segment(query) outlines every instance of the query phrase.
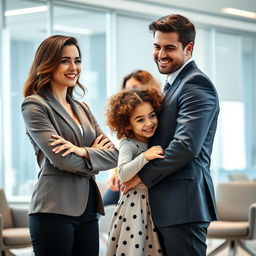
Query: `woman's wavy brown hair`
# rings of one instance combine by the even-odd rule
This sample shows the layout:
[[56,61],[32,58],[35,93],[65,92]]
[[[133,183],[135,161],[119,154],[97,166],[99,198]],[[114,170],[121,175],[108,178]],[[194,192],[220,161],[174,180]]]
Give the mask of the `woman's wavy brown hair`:
[[133,78],[137,81],[138,81],[140,85],[135,87],[143,86],[146,87],[154,88],[160,91],[161,87],[159,82],[147,71],[143,70],[135,70],[135,71],[125,76],[123,79],[121,86],[122,89],[125,89],[126,85],[126,82],[132,78]]
[[124,89],[119,92],[110,98],[107,105],[106,110],[106,123],[110,128],[112,132],[116,134],[118,139],[127,138],[132,138],[133,134],[130,128],[130,117],[137,106],[142,103],[147,102],[152,104],[153,108],[157,113],[160,111],[162,104],[162,97],[158,90],[151,88],[147,89],[145,88],[141,89],[135,88],[137,89]]
[[[80,59],[81,57],[81,52],[76,39],[72,37],[60,35],[54,35],[45,39],[40,45],[37,50],[29,73],[28,78],[25,83],[23,89],[23,93],[25,97],[29,96],[33,94],[38,94],[45,98],[44,89],[50,86],[50,82],[52,77],[52,73],[57,67],[61,61],[63,48],[68,45],[73,45],[77,47],[79,54]],[[74,87],[69,87],[66,93],[73,97]],[[85,89],[78,79],[77,84],[85,94]]]

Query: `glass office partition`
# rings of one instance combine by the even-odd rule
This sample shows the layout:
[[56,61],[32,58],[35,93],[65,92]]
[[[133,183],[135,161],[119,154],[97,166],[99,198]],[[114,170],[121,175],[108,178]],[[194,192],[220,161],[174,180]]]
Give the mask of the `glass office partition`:
[[10,155],[5,157],[5,189],[8,195],[17,196],[27,196],[31,195],[32,188],[37,175],[37,168],[32,147],[26,136],[23,120],[21,115],[20,106],[23,99],[22,92],[22,87],[29,71],[35,51],[39,44],[46,36],[47,5],[41,2],[21,1],[7,1],[6,22],[8,33],[7,37],[5,41],[9,40],[9,57],[10,79],[6,79],[6,97],[10,99],[5,99],[8,103],[4,105],[3,113],[9,113],[3,120],[5,124],[9,124],[10,130],[5,130],[5,139],[10,143]]
[[117,81],[120,85],[124,76],[136,69],[143,69],[148,71],[152,73],[156,78],[162,82],[165,80],[165,76],[159,74],[155,63],[154,63],[152,55],[153,51],[153,34],[149,32],[148,25],[154,20],[117,15],[116,23],[117,31]]
[[196,30],[196,35],[194,48],[193,52],[192,57],[195,61],[197,65],[206,75],[210,77],[213,82],[215,82],[215,77],[213,53],[213,49],[212,47],[214,43],[214,30],[203,28],[197,27]]
[[221,139],[221,147],[218,149],[221,150],[221,159],[219,168],[223,170],[243,170],[246,168],[245,139],[245,90],[243,78],[242,39],[241,35],[218,32],[216,35],[216,85],[219,93],[221,110],[220,113],[218,129],[219,131],[218,135]]
[[[23,99],[22,92],[22,87],[29,71],[35,51],[41,41],[47,37],[47,27],[48,9],[47,5],[41,2],[22,1],[22,6],[20,1],[12,1],[7,7],[7,21],[10,63],[10,82],[5,84],[6,90],[6,102],[9,102],[0,113],[8,113],[1,120],[9,126],[9,132],[5,124],[5,141],[9,141],[9,153],[5,155],[5,168],[4,173],[5,179],[4,186],[8,196],[30,196],[37,179],[38,169],[37,164],[35,160],[33,148],[26,135],[23,120],[21,115],[20,106]],[[104,109],[106,101],[106,37],[105,32],[106,28],[105,13],[102,13],[75,8],[54,5],[52,21],[53,26],[51,30],[53,34],[59,34],[70,35],[76,37],[81,47],[83,63],[82,64],[83,71],[81,81],[89,91],[81,100],[85,100],[88,103],[97,119],[104,130]]]
[[0,5],[0,187],[4,187],[4,172],[2,170],[4,169],[3,156],[3,141],[2,143],[3,137],[2,125],[3,127],[2,119],[3,121],[2,114],[2,108],[3,104],[2,100],[3,96],[2,88],[3,78],[3,74],[2,72],[4,60],[3,55],[3,31],[5,26],[4,7],[4,2],[2,1],[1,0]]
[[[0,141],[1,145],[0,152],[0,185],[5,188],[7,196],[30,196],[37,177],[38,169],[31,144],[25,134],[25,130],[20,110],[20,105],[23,99],[21,90],[28,73],[35,51],[41,41],[48,36],[50,30],[54,34],[70,35],[77,38],[82,51],[82,69],[81,81],[89,91],[84,97],[79,99],[87,102],[103,129],[108,132],[104,119],[104,109],[108,96],[118,90],[123,76],[138,68],[148,70],[163,83],[166,77],[160,75],[155,64],[152,59],[153,41],[152,35],[148,30],[148,25],[156,17],[139,17],[131,12],[127,13],[104,9],[91,9],[86,5],[58,1],[50,1],[53,7],[50,11],[46,1],[6,0],[6,28],[1,27],[1,57],[2,61],[0,67],[1,82],[0,101]],[[197,26],[197,35],[193,57],[198,65],[213,81],[219,93],[221,109],[212,160],[212,166],[214,173],[215,181],[224,180],[222,175],[215,175],[227,170],[246,170],[255,177],[254,171],[256,167],[256,141],[255,137],[256,123],[255,115],[256,79],[256,39],[255,34],[243,34],[238,31],[219,31],[220,28]],[[97,180],[105,180],[108,173],[102,171]],[[4,11],[0,9],[2,16]],[[116,81],[112,85],[110,81]]]
[[245,136],[246,148],[247,164],[247,168],[252,171],[256,169],[256,137],[255,133],[256,127],[256,118],[255,120],[256,112],[255,104],[256,92],[256,71],[255,73],[256,67],[256,38],[244,36],[242,40],[242,67],[243,75],[242,77],[244,90],[245,100],[245,121],[246,125]]
[[[61,34],[73,36],[77,39],[81,49],[82,61],[82,71],[80,81],[86,87],[87,91],[84,97],[82,98],[77,95],[77,99],[84,101],[88,104],[101,127],[106,133],[107,131],[104,115],[105,108],[107,97],[106,50],[106,13],[62,6],[54,6],[53,13],[54,13],[53,20],[53,34]],[[107,177],[107,172],[101,172],[97,177],[98,180],[105,180]]]

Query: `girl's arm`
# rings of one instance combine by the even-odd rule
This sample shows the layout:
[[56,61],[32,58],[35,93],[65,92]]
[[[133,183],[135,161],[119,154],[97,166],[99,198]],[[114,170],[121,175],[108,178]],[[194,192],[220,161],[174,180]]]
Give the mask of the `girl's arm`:
[[125,182],[129,180],[135,176],[148,161],[157,158],[164,158],[162,148],[159,146],[155,146],[140,154],[136,157],[134,158],[135,155],[137,155],[138,149],[136,145],[131,141],[127,140],[123,140],[120,145],[118,163],[118,175],[119,179],[123,182]]

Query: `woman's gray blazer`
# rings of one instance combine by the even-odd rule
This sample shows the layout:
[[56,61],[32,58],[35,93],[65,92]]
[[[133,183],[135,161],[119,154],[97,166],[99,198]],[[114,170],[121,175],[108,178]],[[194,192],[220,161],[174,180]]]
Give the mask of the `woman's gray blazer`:
[[[77,125],[71,117],[54,97],[49,90],[46,90],[46,99],[36,94],[26,97],[22,105],[22,112],[28,136],[34,148],[40,170],[38,177],[38,181],[33,192],[31,204],[29,212],[31,214],[41,212],[62,214],[72,216],[80,216],[84,211],[87,204],[89,189],[89,177],[95,182],[94,177],[99,171],[114,168],[117,164],[118,151],[115,148],[111,149],[94,149],[90,147],[97,136],[103,133],[87,105],[74,100],[70,96],[66,96],[74,112],[82,125],[83,135]],[[51,143],[53,134],[58,134],[75,145],[86,148],[89,154],[90,160],[87,160],[72,153],[64,157],[61,156],[61,153],[57,154],[53,153]],[[97,211],[104,215],[104,210],[101,197],[97,186]]]

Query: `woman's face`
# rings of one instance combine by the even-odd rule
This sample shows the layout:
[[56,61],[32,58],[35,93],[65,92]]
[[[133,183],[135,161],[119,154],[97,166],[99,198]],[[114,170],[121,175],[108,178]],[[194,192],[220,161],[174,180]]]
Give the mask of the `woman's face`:
[[126,81],[125,85],[125,89],[130,89],[137,88],[143,85],[144,84],[142,84],[137,80],[134,78],[132,77]]
[[74,87],[77,83],[77,81],[80,75],[81,69],[81,59],[79,55],[79,51],[75,45],[68,45],[63,48],[61,62],[53,72],[52,75],[51,86],[56,87]]

